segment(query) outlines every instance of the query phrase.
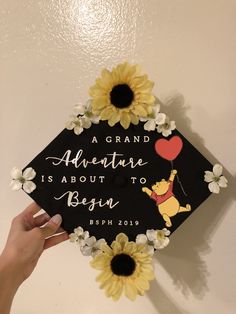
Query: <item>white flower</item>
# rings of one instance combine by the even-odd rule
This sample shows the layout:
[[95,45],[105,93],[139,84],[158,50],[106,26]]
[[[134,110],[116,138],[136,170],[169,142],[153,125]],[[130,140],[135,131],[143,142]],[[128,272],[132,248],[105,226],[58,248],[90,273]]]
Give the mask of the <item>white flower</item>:
[[161,134],[165,137],[168,137],[176,127],[175,121],[170,121],[169,117],[166,116],[164,123],[158,125],[157,128],[157,132],[159,133],[163,133]]
[[140,120],[141,121],[146,122],[144,125],[144,129],[147,131],[154,131],[157,125],[163,124],[165,122],[166,116],[164,113],[160,113],[160,104],[157,103],[153,108],[153,110],[151,114],[144,118],[145,117],[141,117]]
[[213,172],[209,171],[205,171],[204,181],[208,183],[209,183],[208,186],[209,190],[213,193],[217,193],[217,195],[220,191],[220,187],[222,188],[226,188],[227,186],[228,180],[222,175],[223,169],[223,167],[219,164],[215,164],[213,168]]
[[98,242],[94,236],[90,237],[85,240],[85,244],[81,249],[82,254],[86,256],[90,256],[94,257],[102,252],[101,247],[101,245],[106,243],[105,239],[99,239]]
[[89,100],[85,103],[87,104],[79,104],[74,107],[75,113],[78,115],[84,116],[89,119],[92,123],[97,124],[98,124],[100,119],[99,115],[94,115],[92,112],[92,100]]
[[145,249],[144,251],[150,255],[153,255],[154,254],[154,250],[153,241],[149,241],[148,237],[144,234],[139,234],[136,238],[136,243],[138,244],[145,245]]
[[10,186],[12,189],[13,190],[19,190],[22,188],[26,193],[30,193],[36,189],[36,185],[34,182],[30,181],[35,178],[36,174],[35,170],[31,167],[25,169],[23,173],[22,172],[22,171],[15,167],[11,170],[11,175],[12,181],[10,182]]
[[154,242],[154,248],[157,249],[162,249],[166,247],[169,243],[169,239],[168,236],[170,235],[170,231],[165,228],[161,229],[163,230],[156,230],[156,240]]
[[90,100],[84,105],[80,105],[82,104],[77,105],[73,108],[75,113],[69,117],[69,119],[66,123],[66,128],[69,130],[74,130],[75,135],[79,135],[83,132],[84,128],[87,129],[91,127],[92,123],[96,124],[100,123],[99,122],[100,117],[92,113],[91,104],[91,100]]
[[73,129],[75,134],[78,135],[82,133],[84,128],[86,129],[90,128],[92,124],[89,118],[85,117],[86,116],[81,116],[71,115],[69,119],[66,124],[66,128],[69,130],[71,130]]
[[146,235],[144,234],[139,234],[136,238],[136,243],[139,244],[146,245],[146,247],[145,252],[151,255],[155,254],[154,253],[154,249],[162,249],[168,245],[169,244],[169,240],[168,236],[170,235],[170,231],[165,228],[161,230],[153,230],[155,229],[148,230],[146,231]]
[[80,246],[84,246],[85,244],[86,239],[90,238],[89,237],[89,233],[88,231],[84,231],[82,227],[77,227],[79,228],[74,229],[74,233],[69,234],[70,242],[75,242]]

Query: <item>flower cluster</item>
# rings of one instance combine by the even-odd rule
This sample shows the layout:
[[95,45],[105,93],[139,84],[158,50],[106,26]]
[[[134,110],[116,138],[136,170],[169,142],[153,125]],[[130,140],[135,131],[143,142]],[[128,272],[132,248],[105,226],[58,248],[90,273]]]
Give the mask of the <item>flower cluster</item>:
[[220,191],[220,188],[226,188],[228,183],[228,180],[222,175],[223,171],[223,169],[222,165],[218,164],[215,164],[212,172],[210,171],[205,171],[204,181],[208,183],[208,186],[209,190],[213,193],[217,193],[217,195]]
[[140,118],[140,121],[145,122],[146,122],[144,125],[144,129],[147,131],[153,131],[156,129],[158,133],[162,133],[163,137],[168,137],[176,127],[175,121],[170,121],[170,118],[165,114],[160,112],[160,104],[156,102],[154,107],[152,113],[145,117]]
[[144,251],[144,246],[128,240],[128,238],[124,233],[120,233],[116,237],[115,241],[112,242],[111,246],[105,244],[101,245],[102,253],[96,256],[91,262],[91,266],[101,272],[96,279],[100,284],[100,288],[105,289],[106,296],[110,297],[115,301],[119,299],[124,291],[125,296],[131,300],[135,300],[138,295],[143,295],[150,287],[149,281],[154,280],[154,275],[152,263],[152,256]]
[[131,65],[126,62],[125,63],[119,64],[110,71],[106,69],[103,70],[100,77],[96,79],[95,84],[90,88],[89,93],[92,99],[92,109],[93,113],[100,116],[101,120],[107,120],[109,125],[112,127],[119,122],[124,129],[128,129],[131,124],[137,125],[141,116],[145,117],[152,112],[152,108],[155,100],[152,90],[154,83],[148,79],[148,75],[142,75],[139,65]]
[[84,105],[76,105],[74,108],[74,114],[70,116],[70,117],[66,124],[66,128],[69,130],[74,130],[75,135],[79,135],[84,131],[82,130],[87,129],[91,127],[92,123],[97,124],[99,123],[99,116],[93,114],[92,111],[91,106],[91,102],[90,100]]
[[100,284],[100,288],[104,289],[107,296],[112,298],[114,301],[118,300],[123,292],[129,300],[134,300],[139,295],[143,295],[150,287],[149,281],[154,280],[154,275],[152,263],[152,257],[155,249],[162,249],[168,245],[169,239],[170,231],[165,228],[161,230],[147,230],[146,234],[137,235],[136,242],[130,241],[127,236],[123,233],[118,234],[112,244],[108,245],[104,239],[97,240],[94,236],[89,237],[89,231],[84,231],[82,227],[78,227],[70,235],[70,241],[78,244],[83,255],[88,256],[92,256],[91,266],[96,269],[102,271],[96,279]]
[[90,237],[88,231],[84,231],[82,227],[77,227],[79,228],[74,229],[74,233],[72,233],[69,235],[70,239],[70,242],[73,242],[78,244],[80,248],[82,254],[86,256],[90,256],[94,257],[100,253],[101,253],[101,245],[106,243],[106,241],[104,239],[96,240],[97,239],[93,236]]
[[15,167],[11,170],[11,177],[12,179],[10,183],[10,187],[15,191],[19,190],[22,188],[26,193],[30,193],[34,191],[36,189],[36,185],[32,180],[35,178],[36,174],[35,170],[31,167],[26,168],[23,172],[19,169]]
[[170,235],[170,231],[165,228],[161,229],[163,230],[153,230],[155,229],[148,230],[147,229],[146,234],[139,234],[136,238],[136,243],[139,244],[143,245],[145,246],[145,250],[148,254],[152,255],[154,254],[154,250],[157,250],[165,248],[169,243],[169,239],[168,236]]

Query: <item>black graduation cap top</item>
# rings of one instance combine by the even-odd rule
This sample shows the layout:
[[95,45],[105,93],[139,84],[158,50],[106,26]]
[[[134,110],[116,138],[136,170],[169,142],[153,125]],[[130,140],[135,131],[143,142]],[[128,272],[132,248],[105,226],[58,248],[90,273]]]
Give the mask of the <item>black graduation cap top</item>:
[[36,171],[36,175],[33,181],[36,185],[36,189],[29,195],[51,216],[57,213],[61,214],[63,219],[62,227],[70,234],[79,226],[98,239],[104,238],[109,244],[115,239],[116,235],[122,232],[129,236],[129,240],[134,240],[138,234],[145,234],[146,230],[167,228],[172,232],[178,228],[210,194],[207,186],[204,182],[204,171],[213,167],[210,163],[175,127],[174,123],[164,114],[159,112],[159,105],[155,103],[155,99],[151,92],[153,83],[148,80],[146,76],[137,75],[138,69],[133,67],[129,71],[127,63],[119,66],[111,72],[104,70],[94,86],[90,90],[91,101],[84,106],[77,106],[77,111],[75,115],[71,116],[66,128],[41,152],[24,168],[32,167]]

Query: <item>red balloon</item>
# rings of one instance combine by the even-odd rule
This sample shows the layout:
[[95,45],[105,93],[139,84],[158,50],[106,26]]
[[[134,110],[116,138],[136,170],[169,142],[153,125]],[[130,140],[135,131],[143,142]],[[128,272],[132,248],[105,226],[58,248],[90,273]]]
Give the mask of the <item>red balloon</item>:
[[168,140],[166,139],[160,139],[155,142],[155,152],[163,158],[170,161],[174,160],[179,154],[181,152],[183,145],[182,139],[178,136],[174,136]]

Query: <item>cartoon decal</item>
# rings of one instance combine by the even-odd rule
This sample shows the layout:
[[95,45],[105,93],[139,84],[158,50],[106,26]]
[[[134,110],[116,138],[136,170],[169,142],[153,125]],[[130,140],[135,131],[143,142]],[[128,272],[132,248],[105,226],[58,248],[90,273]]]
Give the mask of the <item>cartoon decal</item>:
[[181,206],[173,193],[173,182],[175,177],[177,173],[176,169],[172,170],[170,176],[168,180],[163,179],[159,182],[157,182],[153,185],[151,186],[152,190],[146,187],[143,187],[142,190],[144,192],[152,199],[155,201],[159,211],[163,218],[167,227],[171,227],[172,223],[170,217],[172,217],[181,212],[186,212],[191,211],[191,205],[187,204],[185,207]]

